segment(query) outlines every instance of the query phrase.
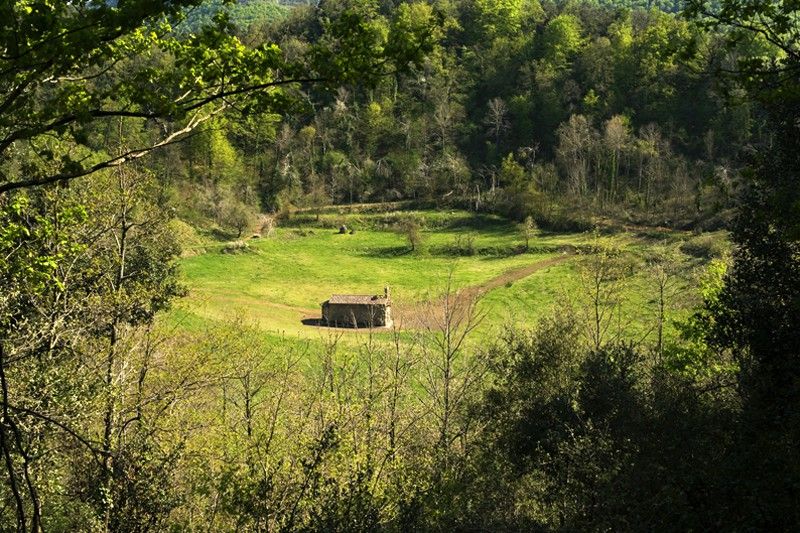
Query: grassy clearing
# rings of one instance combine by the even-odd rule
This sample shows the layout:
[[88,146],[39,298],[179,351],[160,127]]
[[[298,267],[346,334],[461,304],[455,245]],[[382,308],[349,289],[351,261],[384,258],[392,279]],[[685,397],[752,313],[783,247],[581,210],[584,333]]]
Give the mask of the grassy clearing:
[[[325,213],[318,217],[305,214],[293,217],[269,237],[249,240],[247,252],[232,254],[220,253],[221,244],[203,244],[204,253],[182,259],[182,272],[190,295],[178,304],[169,321],[194,330],[238,317],[261,328],[270,335],[322,341],[331,333],[301,324],[302,318],[319,316],[319,304],[333,293],[377,294],[389,284],[395,304],[408,306],[438,298],[451,278],[454,288],[482,285],[509,271],[564,254],[565,247],[584,251],[596,238],[591,234],[537,234],[526,252],[515,224],[498,217],[473,215],[463,211],[422,211],[396,213]],[[577,267],[582,258],[576,256],[485,293],[478,308],[487,315],[482,328],[483,334],[492,333],[505,322],[530,323],[550,311],[553,305],[569,299],[579,306],[583,289]],[[641,333],[647,332],[654,295],[646,271],[636,266],[626,284],[621,322],[637,324]],[[637,257],[645,256],[652,246],[665,242],[677,245],[694,237],[685,234],[661,231],[647,234],[621,233],[606,237],[607,242]],[[392,230],[400,216],[413,216],[424,222],[424,250],[411,253],[403,236]],[[682,293],[691,292],[692,279],[688,272],[700,262],[682,253]],[[670,312],[677,317],[694,302],[685,299]],[[355,230],[353,234],[337,232],[342,223]]]

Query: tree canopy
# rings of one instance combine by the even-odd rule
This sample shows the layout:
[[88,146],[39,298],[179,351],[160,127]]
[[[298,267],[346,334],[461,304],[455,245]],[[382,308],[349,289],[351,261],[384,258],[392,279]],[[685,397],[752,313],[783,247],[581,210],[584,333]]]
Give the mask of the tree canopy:
[[[228,16],[221,12],[195,32],[181,33],[174,30],[185,17],[185,8],[199,5],[199,1],[160,2],[138,1],[111,3],[88,0],[68,3],[44,1],[4,2],[0,67],[0,91],[5,95],[0,105],[0,192],[22,187],[65,181],[138,158],[155,148],[176,142],[226,109],[234,109],[245,114],[287,111],[298,87],[313,83],[337,84],[347,80],[373,80],[395,69],[405,69],[432,46],[431,31],[432,17],[409,17],[404,9],[392,23],[382,18],[368,2],[355,3],[324,23],[319,42],[304,56],[290,59],[272,42],[247,47],[232,32]],[[115,118],[161,124],[138,142],[129,142],[115,153],[109,153],[92,138]],[[8,165],[22,153],[36,161],[15,173]]]

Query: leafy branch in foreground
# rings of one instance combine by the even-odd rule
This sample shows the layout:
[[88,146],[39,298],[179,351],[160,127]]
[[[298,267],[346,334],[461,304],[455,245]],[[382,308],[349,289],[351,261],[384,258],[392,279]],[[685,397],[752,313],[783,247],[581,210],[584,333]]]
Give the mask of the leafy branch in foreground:
[[[345,82],[373,83],[377,78],[418,63],[436,40],[436,18],[430,6],[419,4],[398,9],[391,22],[379,14],[371,2],[354,2],[338,14],[319,13],[324,19],[322,35],[309,52],[289,61],[278,45],[268,42],[249,48],[235,36],[224,12],[215,16],[212,23],[191,34],[179,31],[185,8],[201,3],[197,0],[158,2],[140,0],[116,4],[87,0],[67,3],[40,1],[5,3],[0,10],[0,93],[5,95],[0,101],[0,192],[74,179],[141,157],[154,149],[178,141],[222,111],[233,108],[246,115],[268,112],[281,114],[295,108],[299,90],[310,84],[336,85]],[[119,154],[107,154],[97,134],[119,118],[138,121],[142,126],[150,126],[143,140]],[[89,153],[67,149],[75,146],[86,148]],[[61,143],[62,149],[52,149],[53,139]]]

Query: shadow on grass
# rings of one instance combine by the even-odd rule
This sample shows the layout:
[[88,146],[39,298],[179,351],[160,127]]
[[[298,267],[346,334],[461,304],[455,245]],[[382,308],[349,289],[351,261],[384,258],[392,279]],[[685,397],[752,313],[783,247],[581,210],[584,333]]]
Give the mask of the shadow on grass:
[[412,250],[406,246],[390,246],[386,247],[381,247],[365,249],[361,254],[362,256],[369,257],[381,258],[398,257],[408,255],[412,253]]
[[[425,247],[423,255],[430,257],[448,258],[471,257],[486,259],[502,259],[527,254],[573,253],[578,249],[572,245],[553,245],[531,246],[527,248],[523,245],[496,246],[474,247],[460,246],[456,244],[429,246]],[[415,254],[408,246],[391,246],[387,247],[372,248],[363,250],[360,255],[364,257],[381,258],[401,257]]]
[[523,246],[496,246],[474,247],[456,243],[452,244],[437,246],[428,248],[428,254],[432,256],[441,257],[449,257],[453,258],[460,257],[503,258],[506,258],[523,254],[530,251]]
[[336,330],[351,330],[356,331],[360,329],[364,330],[375,329],[383,329],[380,327],[370,327],[366,325],[353,326],[351,323],[329,323],[320,318],[302,318],[301,323],[306,326],[335,329]]
[[483,233],[491,233],[499,235],[507,235],[515,233],[516,231],[513,225],[509,220],[501,218],[497,216],[481,214],[475,214],[468,216],[458,217],[448,222],[444,227],[453,230],[468,230],[479,231]]

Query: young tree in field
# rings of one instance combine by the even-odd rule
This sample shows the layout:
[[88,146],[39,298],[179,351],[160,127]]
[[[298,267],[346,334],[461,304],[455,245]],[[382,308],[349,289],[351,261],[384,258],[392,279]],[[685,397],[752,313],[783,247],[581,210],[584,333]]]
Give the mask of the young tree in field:
[[397,225],[397,231],[404,236],[412,252],[419,250],[423,243],[424,239],[420,222],[415,216],[404,216],[399,221]]
[[537,227],[536,223],[532,216],[528,215],[522,223],[518,225],[518,227],[520,234],[525,241],[525,251],[529,250],[529,243],[530,239],[534,237],[536,233]]
[[222,411],[226,428],[241,447],[233,451],[240,454],[234,460],[243,462],[251,472],[257,471],[260,463],[264,463],[272,452],[274,437],[280,423],[292,383],[292,372],[297,363],[296,354],[276,353],[275,346],[267,347],[259,337],[258,330],[240,322],[232,322],[219,331],[214,347],[227,355],[225,372],[220,384]]
[[589,346],[597,351],[610,342],[619,340],[622,332],[622,305],[625,279],[628,275],[628,269],[619,252],[596,236],[592,249],[581,260],[579,265],[581,306],[585,325],[585,333]]
[[221,222],[227,227],[236,231],[236,239],[241,238],[244,232],[254,226],[256,218],[255,214],[251,208],[242,202],[234,199],[229,199],[222,206]]
[[480,325],[484,316],[477,308],[477,295],[468,291],[460,292],[454,288],[451,272],[442,298],[428,304],[420,319],[423,325],[423,335],[419,340],[422,360],[425,364],[421,384],[425,392],[423,401],[435,421],[436,445],[447,465],[452,445],[460,440],[463,450],[466,445],[470,427],[469,420],[461,418],[467,405],[482,374],[482,367],[478,358],[468,358],[465,344],[471,333]]
[[681,260],[679,252],[666,246],[655,248],[653,255],[647,261],[647,268],[651,284],[655,290],[654,302],[656,306],[655,312],[656,322],[656,345],[655,350],[659,362],[663,361],[664,353],[664,333],[670,311],[675,305],[675,300],[685,286],[679,275],[681,268]]
[[402,345],[400,330],[395,326],[392,333],[392,342],[386,361],[389,371],[389,389],[387,393],[386,407],[387,427],[387,446],[386,461],[391,460],[397,451],[401,438],[405,432],[409,430],[414,423],[408,417],[402,415],[408,415],[407,407],[401,404],[410,394],[410,375],[419,363],[415,348],[409,349]]

